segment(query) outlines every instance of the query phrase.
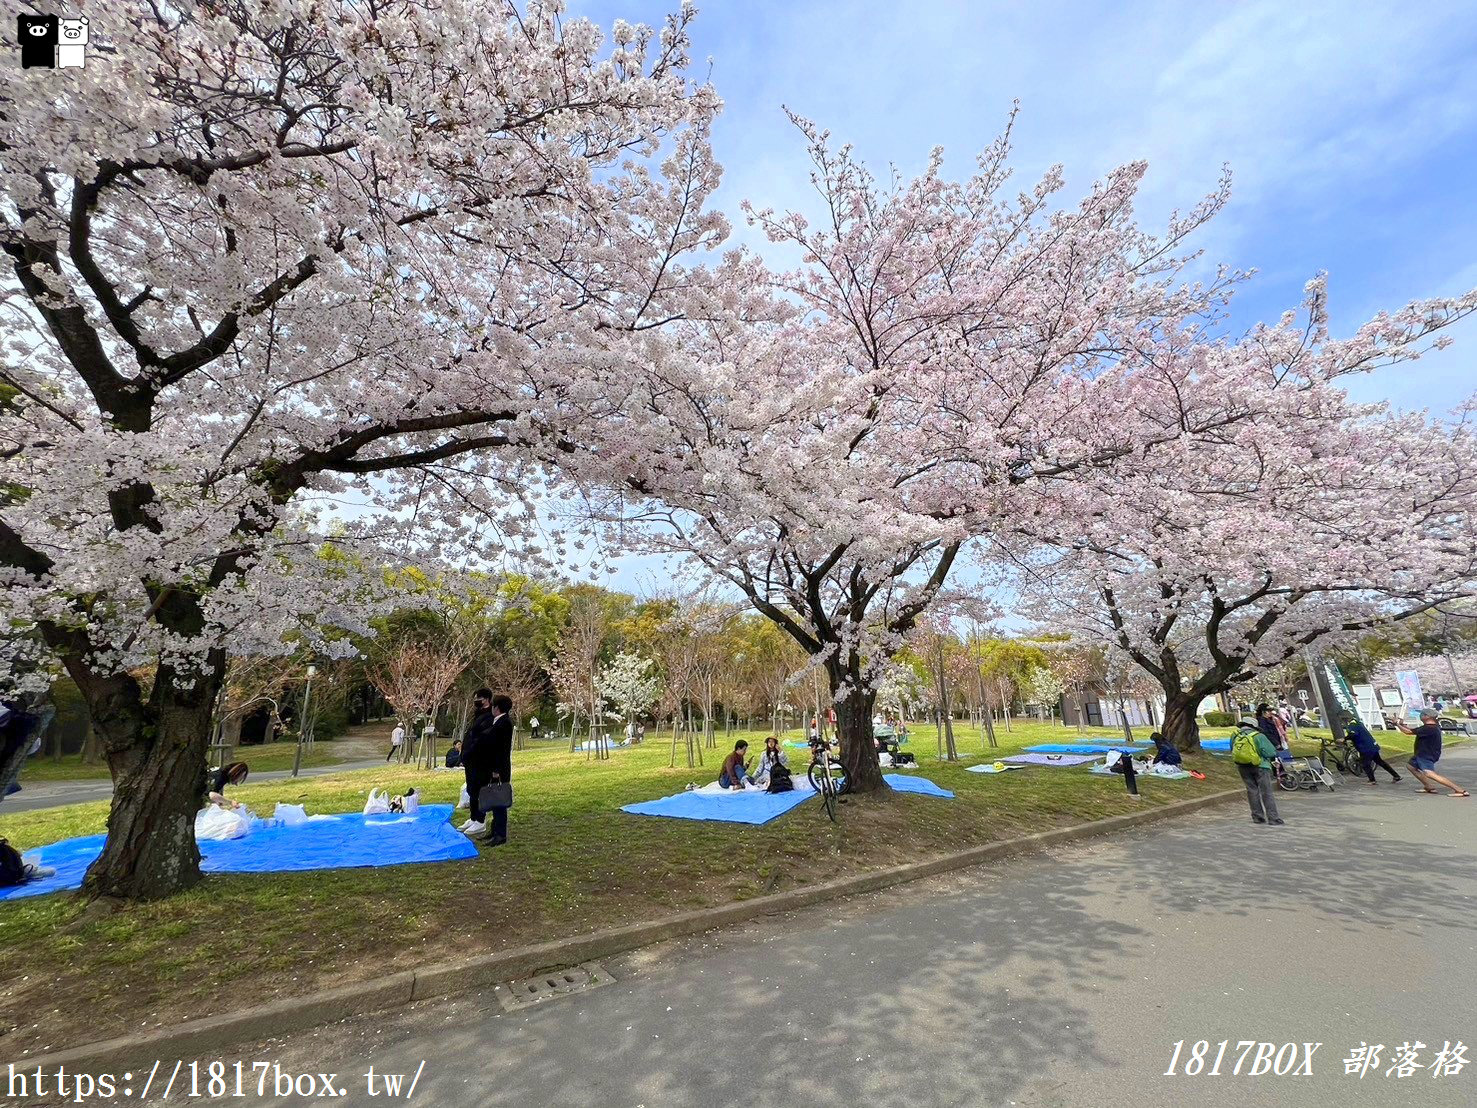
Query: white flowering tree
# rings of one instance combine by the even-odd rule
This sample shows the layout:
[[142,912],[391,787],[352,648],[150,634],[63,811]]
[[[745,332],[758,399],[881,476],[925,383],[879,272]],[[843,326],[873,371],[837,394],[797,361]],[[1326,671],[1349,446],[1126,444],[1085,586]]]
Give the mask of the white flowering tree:
[[1144,165],[1125,165],[1073,206],[1056,206],[1063,175],[1054,169],[1031,191],[1008,189],[1009,133],[982,155],[978,173],[960,182],[943,177],[940,153],[914,181],[877,182],[851,153],[805,120],[795,120],[810,149],[820,217],[751,209],[751,218],[774,242],[796,247],[804,261],[796,271],[774,275],[740,257],[727,261],[707,312],[676,327],[682,345],[601,450],[602,461],[629,443],[621,496],[602,507],[623,535],[638,527],[647,548],[693,558],[786,632],[827,674],[850,789],[865,792],[883,787],[871,727],[877,683],[921,616],[937,603],[966,544],[1031,516],[1036,486],[1150,444],[1133,412],[1161,401],[1153,384],[1118,369],[1162,324],[1211,310],[1229,277],[1198,286],[1179,282],[1181,240],[1219,208],[1225,193],[1215,195],[1154,236],[1136,226],[1131,208]]
[[[678,256],[722,237],[724,224],[702,207],[718,176],[704,140],[718,98],[687,78],[689,6],[656,31],[619,22],[607,42],[588,20],[565,18],[562,0],[468,4],[446,0],[175,0],[91,5],[89,65],[38,80],[12,63],[0,67],[4,130],[0,175],[0,401],[0,558],[12,680],[38,673],[38,651],[62,664],[84,694],[116,784],[105,847],[84,881],[86,895],[147,899],[185,888],[200,877],[191,821],[201,792],[208,721],[227,655],[280,653],[288,630],[328,652],[323,626],[365,631],[369,611],[347,582],[351,566],[374,567],[388,543],[400,554],[476,549],[492,556],[521,524],[512,467],[580,440],[582,420],[603,418],[654,343],[684,280]],[[342,497],[371,509],[331,528],[314,518],[315,508]],[[128,671],[139,664],[158,666],[147,695]],[[356,555],[331,561],[318,555],[327,540]]]
[[662,692],[662,681],[651,660],[629,653],[619,653],[599,671],[596,683],[600,696],[613,712],[628,725],[656,704]]
[[1277,669],[1315,645],[1336,643],[1474,595],[1477,582],[1477,441],[1465,411],[1454,422],[1437,422],[1422,414],[1398,416],[1352,402],[1342,386],[1345,376],[1417,356],[1433,333],[1477,308],[1477,294],[1413,304],[1396,314],[1378,317],[1348,341],[1329,338],[1322,281],[1313,282],[1302,321],[1289,314],[1277,327],[1259,328],[1238,342],[1209,347],[1175,339],[1159,351],[1155,371],[1181,384],[1182,409],[1156,412],[1149,419],[1220,422],[1225,433],[1159,449],[1164,465],[1108,464],[1070,489],[1053,490],[1040,518],[1070,521],[1028,564],[1025,589],[1039,613],[1078,636],[1108,643],[1155,679],[1166,701],[1163,734],[1184,750],[1197,746],[1196,709],[1203,699]]
[[1459,696],[1477,693],[1477,653],[1454,653],[1452,654],[1400,656],[1382,661],[1375,670],[1374,679],[1383,686],[1392,687],[1396,685],[1395,674],[1404,671],[1413,671],[1419,675],[1422,690],[1429,696],[1442,691]]
[[1027,702],[1036,704],[1041,711],[1041,718],[1045,719],[1054,714],[1057,705],[1061,701],[1066,690],[1062,681],[1050,666],[1042,665],[1031,672],[1026,688]]

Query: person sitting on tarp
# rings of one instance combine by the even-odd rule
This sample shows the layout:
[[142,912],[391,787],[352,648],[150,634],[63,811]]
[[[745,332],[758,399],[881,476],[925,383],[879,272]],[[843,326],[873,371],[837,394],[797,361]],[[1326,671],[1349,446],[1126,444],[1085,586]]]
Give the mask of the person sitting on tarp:
[[1182,755],[1160,732],[1155,731],[1149,736],[1155,747],[1155,754],[1151,764],[1153,765],[1164,764],[1178,767],[1182,765]]
[[462,763],[462,748],[460,739],[456,739],[452,743],[446,754],[444,763],[446,768],[450,769],[459,767]]
[[738,740],[733,751],[725,760],[720,771],[719,784],[726,789],[743,789],[748,776],[747,741]]
[[239,785],[247,779],[250,767],[244,762],[232,762],[208,773],[208,802],[232,808],[241,808],[240,803],[226,798],[224,794],[227,785]]
[[765,748],[754,776],[754,783],[766,789],[770,786],[771,773],[774,767],[779,766],[788,774],[789,768],[788,758],[781,748],[778,737],[772,735],[765,738]]

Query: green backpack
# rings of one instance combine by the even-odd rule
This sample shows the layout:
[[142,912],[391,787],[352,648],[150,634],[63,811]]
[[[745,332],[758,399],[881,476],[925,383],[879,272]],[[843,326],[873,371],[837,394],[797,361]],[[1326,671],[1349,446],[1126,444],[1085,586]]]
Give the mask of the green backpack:
[[1232,739],[1231,746],[1232,761],[1237,764],[1260,766],[1262,758],[1257,748],[1256,737],[1259,733],[1243,727],[1236,732]]

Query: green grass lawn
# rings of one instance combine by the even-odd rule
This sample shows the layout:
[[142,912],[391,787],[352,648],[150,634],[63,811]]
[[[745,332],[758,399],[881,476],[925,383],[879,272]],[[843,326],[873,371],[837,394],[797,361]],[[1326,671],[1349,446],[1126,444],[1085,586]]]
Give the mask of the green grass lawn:
[[[1186,760],[1208,780],[1143,780],[1141,800],[1129,798],[1119,777],[1093,776],[1082,768],[1034,768],[1002,775],[969,774],[964,767],[986,756],[981,737],[968,727],[955,727],[963,764],[940,764],[932,727],[915,724],[910,745],[923,764],[919,773],[956,792],[955,800],[891,793],[850,799],[833,827],[813,800],[762,827],[663,819],[622,814],[619,805],[671,794],[690,782],[710,782],[730,740],[720,732],[701,769],[668,766],[672,746],[659,735],[598,762],[553,740],[516,753],[510,844],[462,862],[288,874],[211,876],[187,894],[107,915],[85,915],[73,896],[49,896],[0,904],[0,963],[16,969],[0,986],[0,1033],[11,1054],[63,1048],[160,1023],[376,976],[465,953],[485,952],[756,896],[1068,824],[1101,818],[1240,786],[1229,759],[1200,754]],[[244,785],[231,793],[264,815],[279,801],[305,804],[310,812],[359,811],[371,787],[402,792],[414,784],[430,803],[456,801],[461,774],[387,768]],[[106,804],[96,803],[6,815],[0,807],[0,833],[22,849],[105,829]],[[1073,741],[1080,732],[1047,724],[1018,722],[1010,732],[997,728],[1000,756],[1041,741]],[[791,764],[803,772],[807,752],[790,749]],[[1120,731],[1097,729],[1092,737],[1122,738]]]
[[[91,766],[83,763],[80,755],[68,755],[59,760],[39,755],[27,760],[23,765],[20,780],[22,784],[80,780],[107,779],[110,775],[105,761]],[[248,762],[253,772],[292,770],[296,748],[295,742],[277,743],[237,747],[236,758]],[[309,750],[303,750],[301,768],[325,767],[339,764],[346,759],[335,751],[332,741],[319,741]]]

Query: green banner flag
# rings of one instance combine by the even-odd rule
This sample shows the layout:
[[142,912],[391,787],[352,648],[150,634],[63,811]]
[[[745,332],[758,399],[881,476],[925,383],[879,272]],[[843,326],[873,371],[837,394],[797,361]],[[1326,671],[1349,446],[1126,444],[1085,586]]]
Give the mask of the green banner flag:
[[1323,663],[1325,676],[1333,696],[1341,710],[1357,720],[1362,718],[1355,695],[1336,663],[1326,659]]

